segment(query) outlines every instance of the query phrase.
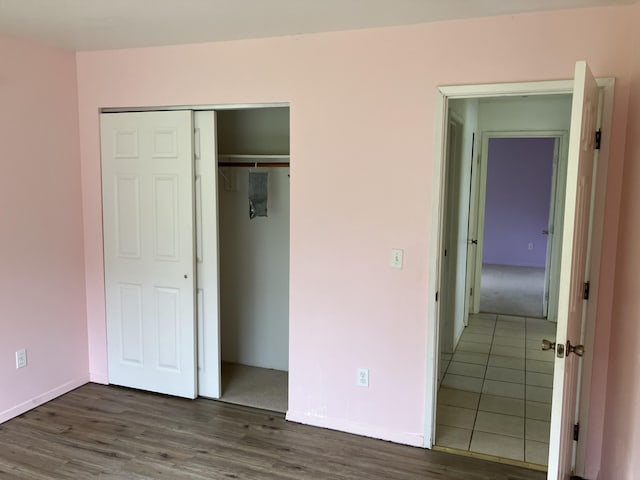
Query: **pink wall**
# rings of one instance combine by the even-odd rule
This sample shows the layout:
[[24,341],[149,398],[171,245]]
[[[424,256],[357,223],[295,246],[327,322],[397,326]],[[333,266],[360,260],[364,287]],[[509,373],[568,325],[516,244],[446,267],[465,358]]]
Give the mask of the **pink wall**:
[[[640,222],[638,218],[638,205],[640,201],[640,138],[637,134],[640,130],[640,59],[635,55],[631,58],[633,69],[630,93],[626,155],[620,221],[613,315],[612,319],[609,369],[604,436],[606,440],[603,445],[601,479],[629,479],[638,477],[640,470],[640,377],[640,351],[638,344],[640,337],[640,299],[638,295],[638,273],[640,269]],[[634,10],[635,25],[640,25],[640,4]],[[637,45],[640,38],[637,27],[631,44]]]
[[[12,417],[88,381],[88,361],[85,298],[82,215],[75,54],[0,35],[0,206],[0,384],[0,422]],[[18,371],[15,367],[15,350],[27,348],[28,366]]]
[[[77,54],[84,219],[86,286],[91,378],[99,382],[107,379],[102,261],[98,108],[103,107],[243,103],[284,101],[291,103],[291,151],[290,378],[289,419],[419,445],[423,442],[426,377],[427,308],[434,286],[428,284],[431,215],[435,97],[437,85],[571,78],[575,60],[586,59],[597,76],[617,76],[613,131],[611,139],[606,220],[594,371],[587,472],[598,472],[601,449],[608,350],[614,268],[608,262],[615,257],[617,221],[630,75],[629,6],[490,18],[403,27],[198,45],[83,53]],[[392,246],[405,249],[405,269],[389,269],[389,251]],[[370,368],[370,389],[356,387],[356,368]]]

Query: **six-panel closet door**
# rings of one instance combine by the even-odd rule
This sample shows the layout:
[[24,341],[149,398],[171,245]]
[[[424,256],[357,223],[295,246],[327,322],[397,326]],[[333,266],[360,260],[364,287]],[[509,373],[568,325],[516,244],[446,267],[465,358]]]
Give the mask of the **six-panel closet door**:
[[101,127],[104,251],[109,383],[190,398],[197,396],[196,347],[194,217],[193,113],[188,111],[101,114]]

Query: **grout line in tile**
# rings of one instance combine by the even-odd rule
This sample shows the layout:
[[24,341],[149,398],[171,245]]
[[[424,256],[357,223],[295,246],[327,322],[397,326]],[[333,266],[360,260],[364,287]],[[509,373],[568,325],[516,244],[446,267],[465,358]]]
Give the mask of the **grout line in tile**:
[[[504,369],[517,371],[521,371],[526,373],[526,363],[524,369],[517,368],[503,367],[490,366],[493,368],[499,368]],[[519,383],[517,382],[510,382],[513,383]],[[511,358],[511,357],[507,357],[507,358]],[[513,357],[513,358],[517,358],[515,357]],[[497,354],[496,356],[498,356]],[[489,368],[489,365],[488,366]]]
[[[487,371],[489,367],[489,363],[493,350],[494,342],[496,335],[496,330],[498,326],[497,319],[493,324],[492,329],[490,347],[486,363],[484,363],[485,369],[482,379],[482,388],[479,394],[478,401],[475,412],[474,422],[466,451],[471,451],[471,445],[476,431],[476,424],[480,408],[480,403],[484,394],[484,385],[487,380]],[[524,459],[526,456],[526,436],[527,404],[526,394],[527,386],[525,381],[524,387],[525,389],[525,398],[523,399],[524,405],[524,433],[523,450],[522,454]],[[524,317],[525,320],[522,326],[526,339],[527,335],[527,322],[531,317]],[[449,369],[453,360],[453,355],[459,351],[455,349],[445,371],[445,374],[449,373]],[[526,359],[524,369],[511,369],[509,370],[525,371],[525,379],[528,371]],[[472,365],[484,365],[475,363],[463,362],[456,360],[457,363],[462,363]],[[480,377],[472,377],[465,375],[456,374],[456,375],[476,379]],[[523,418],[518,415],[510,415],[502,413],[502,414],[518,418]],[[521,384],[516,382],[504,382],[510,383]],[[507,367],[495,367],[498,368],[505,368],[510,369]],[[469,353],[479,353],[477,352],[466,352]]]
[[471,451],[471,446],[473,438],[476,432],[476,425],[478,416],[480,409],[480,404],[482,397],[486,380],[487,371],[489,367],[489,360],[491,356],[491,352],[493,345],[497,323],[496,321],[493,326],[491,337],[491,341],[489,351],[487,357],[487,363],[485,369],[484,375],[482,381],[482,385],[475,414],[474,423],[469,443],[469,451]]
[[[481,379],[481,377],[477,377],[466,375],[461,374],[457,373],[451,373],[445,372],[445,376],[447,374],[454,375],[462,377],[476,379],[476,380]],[[445,385],[445,388],[452,388],[450,387],[446,387]]]
[[[515,415],[507,413],[501,412],[495,412],[484,410],[479,410],[479,408],[478,407],[478,411],[482,411],[488,413],[493,413],[501,415],[513,417],[518,418],[526,419],[527,418],[519,415]],[[513,398],[511,397],[502,397],[505,398]],[[488,432],[486,433],[490,433],[492,432]],[[492,394],[487,394],[490,395]],[[474,424],[475,426],[475,421]]]

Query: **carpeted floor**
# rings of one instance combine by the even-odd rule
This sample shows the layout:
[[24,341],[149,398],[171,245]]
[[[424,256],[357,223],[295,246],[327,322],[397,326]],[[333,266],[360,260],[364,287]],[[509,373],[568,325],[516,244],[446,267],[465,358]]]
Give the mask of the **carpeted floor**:
[[288,404],[288,372],[230,363],[223,363],[222,372],[222,395],[220,400],[231,403],[279,412],[286,413]]
[[485,264],[482,269],[480,300],[480,312],[516,315],[530,317],[543,317],[543,303],[545,272],[545,268],[525,267]]

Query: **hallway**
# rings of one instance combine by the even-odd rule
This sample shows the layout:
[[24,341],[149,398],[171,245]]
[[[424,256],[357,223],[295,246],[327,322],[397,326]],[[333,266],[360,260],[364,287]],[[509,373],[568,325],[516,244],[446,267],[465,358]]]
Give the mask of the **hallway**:
[[442,355],[443,379],[438,396],[436,443],[437,445],[541,465],[547,465],[553,373],[553,355],[541,350],[541,339],[555,340],[555,324],[540,319],[490,314],[471,315],[454,355]]

